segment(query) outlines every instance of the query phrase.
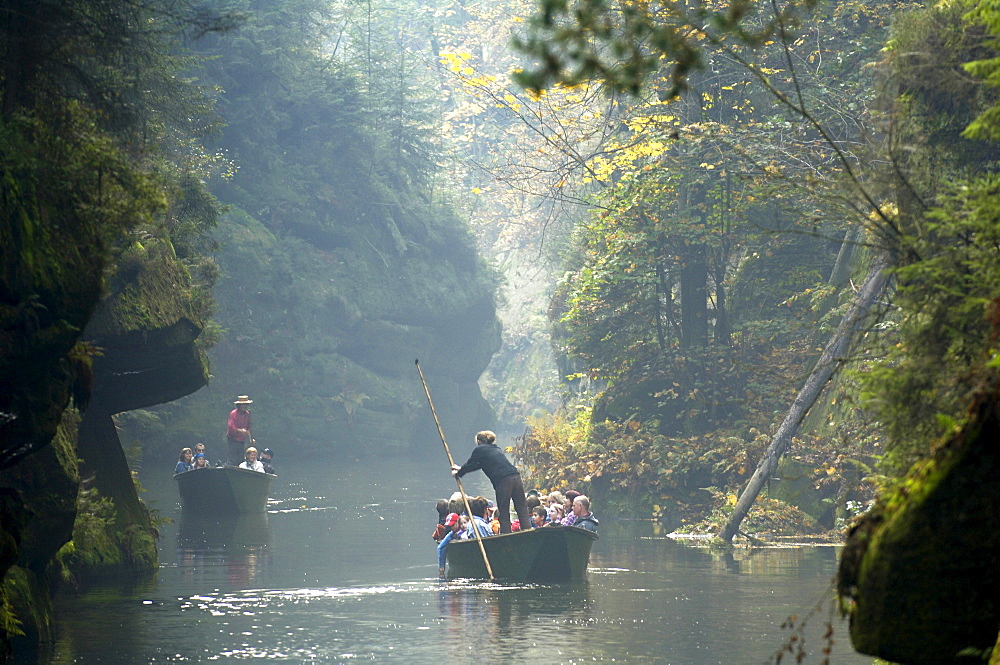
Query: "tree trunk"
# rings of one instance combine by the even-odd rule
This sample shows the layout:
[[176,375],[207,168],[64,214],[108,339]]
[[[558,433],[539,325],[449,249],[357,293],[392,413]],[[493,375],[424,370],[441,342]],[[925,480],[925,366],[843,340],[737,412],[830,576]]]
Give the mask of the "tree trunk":
[[829,279],[828,284],[839,288],[847,283],[850,274],[851,264],[855,249],[863,233],[863,226],[857,225],[846,231],[843,241],[834,266]]
[[854,335],[869,309],[884,289],[888,281],[887,268],[889,260],[889,253],[881,253],[874,261],[862,286],[793,403],[775,435],[768,449],[739,499],[732,515],[717,537],[728,542],[733,538],[767,480],[775,472],[780,457],[785,453],[804,418],[835,371],[843,360],[850,347]]
[[727,306],[724,282],[717,276],[715,282],[715,317],[714,340],[717,345],[723,348],[728,348],[731,344],[731,329],[728,320]]
[[705,245],[689,245],[683,250],[680,274],[681,298],[681,347],[686,348],[703,347],[707,345],[708,337],[707,314],[707,287],[708,269]]

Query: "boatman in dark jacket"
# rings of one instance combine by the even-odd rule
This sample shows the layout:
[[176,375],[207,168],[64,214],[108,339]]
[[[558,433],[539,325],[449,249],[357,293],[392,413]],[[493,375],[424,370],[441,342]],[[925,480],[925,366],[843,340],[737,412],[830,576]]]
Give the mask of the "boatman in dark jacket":
[[487,475],[495,490],[500,526],[500,533],[511,533],[510,506],[511,500],[521,525],[530,525],[530,519],[522,479],[518,470],[508,459],[502,450],[495,445],[496,435],[490,431],[481,431],[476,436],[477,445],[464,465],[453,465],[452,474],[460,478],[467,473],[480,469]]

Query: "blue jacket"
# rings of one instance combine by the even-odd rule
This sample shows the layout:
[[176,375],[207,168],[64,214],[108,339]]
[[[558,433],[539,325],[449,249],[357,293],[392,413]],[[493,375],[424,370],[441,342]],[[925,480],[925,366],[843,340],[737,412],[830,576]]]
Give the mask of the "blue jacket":
[[464,536],[468,539],[475,539],[476,537],[472,529],[472,524],[474,524],[478,528],[481,538],[490,537],[496,534],[494,534],[490,525],[486,520],[479,516],[474,516],[473,521],[469,528],[466,531]]
[[187,463],[183,461],[178,461],[175,470],[175,474],[186,472],[192,470],[193,466],[192,464]]
[[596,517],[592,512],[589,515],[578,518],[572,526],[584,529],[596,533],[599,523]]
[[437,547],[438,565],[439,569],[444,569],[446,562],[446,557],[447,547],[450,541],[456,538],[456,532],[452,530],[448,532],[438,545]]

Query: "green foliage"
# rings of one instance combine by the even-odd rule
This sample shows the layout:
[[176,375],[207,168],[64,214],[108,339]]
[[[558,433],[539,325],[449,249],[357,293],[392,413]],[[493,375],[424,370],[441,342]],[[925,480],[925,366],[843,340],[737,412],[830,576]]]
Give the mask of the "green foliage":
[[[99,494],[98,490],[83,483],[78,494],[77,516],[74,523],[72,540],[65,544],[55,557],[54,566],[63,581],[78,583],[97,577],[153,571],[156,565],[156,532],[144,524],[131,524],[122,529],[119,523],[118,512],[112,500]],[[156,523],[158,519],[154,514],[150,521]]]
[[[0,120],[0,142],[3,146],[0,169],[4,182],[2,204],[5,219],[15,222],[0,229],[3,263],[2,281],[7,289],[36,288],[43,298],[52,298],[55,290],[79,277],[78,271],[98,269],[106,259],[112,240],[138,222],[149,220],[163,207],[164,201],[154,179],[135,169],[110,138],[97,129],[88,111],[74,103],[63,108],[44,108],[44,118],[23,116]],[[44,220],[56,216],[63,220],[60,225],[46,224]]]
[[997,253],[1000,224],[1000,177],[992,174],[946,189],[921,225],[924,234],[912,238],[914,254],[923,258],[897,269],[899,287],[895,299],[898,309],[896,333],[887,338],[887,359],[872,369],[865,379],[866,393],[889,433],[887,468],[899,473],[929,449],[931,442],[952,428],[943,429],[941,423],[964,423],[966,405],[978,381],[979,373],[995,354],[996,297],[1000,290],[1000,257]]
[[23,622],[17,617],[7,596],[6,583],[0,587],[0,621],[0,633],[7,638],[24,635],[24,631],[22,630]]
[[[795,506],[785,502],[762,495],[754,503],[742,523],[741,531],[752,537],[796,536],[821,533],[825,530],[818,526],[815,519]],[[733,493],[725,493],[713,487],[707,489],[712,498],[712,507],[703,518],[696,522],[686,525],[678,530],[682,533],[705,534],[717,534],[727,522],[735,507],[737,500],[737,495]]]
[[757,46],[795,28],[800,18],[818,4],[811,0],[785,4],[777,15],[769,15],[770,6],[750,0],[736,0],[726,3],[700,3],[695,5],[679,2],[640,4],[610,0],[544,0],[531,23],[528,38],[516,42],[520,48],[541,62],[534,70],[520,74],[517,81],[526,87],[541,90],[557,82],[573,85],[585,80],[599,79],[615,90],[637,93],[652,73],[668,68],[670,84],[666,97],[671,99],[686,88],[688,74],[704,65],[704,42],[720,43],[732,35],[745,44]]
[[70,557],[62,563],[69,569],[80,572],[113,566],[121,562],[122,552],[118,547],[116,510],[111,499],[99,496],[96,489],[81,487],[78,500],[78,512],[74,525],[72,547],[65,547],[61,554]]
[[563,415],[529,419],[531,432],[524,442],[519,461],[526,470],[529,482],[535,486],[551,488],[571,488],[592,493],[614,512],[639,516],[657,516],[667,509],[691,516],[710,499],[702,490],[705,486],[726,484],[749,476],[768,442],[767,437],[752,429],[747,438],[719,433],[690,437],[669,437],[658,433],[659,426],[654,420],[644,424],[632,419],[621,424],[611,421],[592,423],[589,411],[581,408],[573,421],[567,421]]
[[[980,116],[997,103],[997,91],[972,77],[956,75],[956,69],[969,66],[973,72],[986,75],[989,68],[983,59],[996,53],[985,37],[982,26],[965,18],[971,3],[957,2],[937,5],[901,16],[893,23],[891,37],[886,49],[889,87],[884,105],[889,108],[893,124],[890,145],[894,159],[905,166],[905,176],[925,200],[930,198],[940,182],[957,175],[963,177],[1000,157],[995,143],[988,140],[991,135],[989,121]],[[979,15],[974,10],[968,17]]]
[[[179,243],[204,234],[195,229],[214,223],[211,200],[206,200],[204,184],[181,174],[204,173],[205,160],[194,134],[210,130],[210,102],[176,71],[190,61],[179,55],[178,37],[223,28],[227,22],[202,11],[194,12],[187,0],[36,3],[12,0],[0,4],[0,55],[5,73],[0,85],[0,291],[4,362],[0,366],[0,379],[7,385],[23,385],[24,395],[45,395],[56,401],[41,407],[43,413],[56,415],[65,403],[59,383],[73,380],[62,357],[76,341],[102,295],[105,273],[116,253],[126,250],[125,272],[140,263],[147,238],[130,236],[129,231],[167,236],[164,225],[173,225]],[[37,432],[19,431],[34,420],[26,415],[11,424],[3,436],[4,445],[25,453],[47,442],[55,426],[39,422]],[[207,316],[210,306],[211,270],[198,270],[203,261],[191,254],[184,257],[204,289],[193,309]],[[0,398],[0,411],[30,413],[32,398],[14,394]],[[73,361],[81,386],[89,389],[89,365]],[[4,455],[3,465],[16,463],[17,456]],[[78,398],[86,399],[87,390],[74,390]]]
[[[964,18],[974,26],[982,26],[992,38],[985,43],[994,52],[992,57],[965,62],[963,66],[968,73],[977,79],[983,81],[993,89],[1000,87],[1000,58],[994,55],[1000,48],[1000,13],[995,6],[987,2],[970,3],[971,8]],[[962,136],[978,139],[988,138],[994,141],[1000,140],[1000,104],[994,102],[966,127]],[[975,34],[975,29],[970,27],[966,31]]]

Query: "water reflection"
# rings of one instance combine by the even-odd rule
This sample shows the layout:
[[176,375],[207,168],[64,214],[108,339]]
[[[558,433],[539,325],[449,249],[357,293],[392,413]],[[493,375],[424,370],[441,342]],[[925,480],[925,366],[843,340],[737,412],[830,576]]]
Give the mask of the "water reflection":
[[438,609],[445,644],[461,643],[473,635],[477,649],[458,662],[483,663],[483,654],[489,654],[490,663],[505,663],[524,662],[531,652],[538,653],[539,648],[561,641],[566,635],[559,635],[564,627],[585,623],[591,619],[592,602],[589,585],[585,583],[557,586],[505,586],[489,583],[470,584],[461,582],[442,583],[438,595]]
[[269,561],[271,534],[268,515],[264,513],[251,513],[224,517],[192,515],[182,515],[179,521],[176,541],[177,563],[182,579],[195,582],[215,579],[218,575],[214,569],[224,565],[226,580],[236,583],[256,582]]
[[[222,662],[344,663],[356,661],[432,663],[662,663],[696,665],[766,662],[789,638],[781,625],[791,613],[803,616],[828,589],[837,554],[830,548],[802,547],[749,552],[716,550],[667,539],[646,524],[608,520],[594,548],[586,584],[547,586],[438,581],[433,540],[433,498],[442,494],[435,470],[399,466],[324,468],[312,465],[282,470],[288,480],[276,487],[269,514],[219,520],[182,515],[171,478],[144,480],[151,496],[160,498],[177,522],[163,526],[160,573],[150,586],[130,589],[94,588],[81,595],[59,599],[61,633],[52,653],[36,662],[47,665],[82,665],[103,663]],[[850,651],[844,623],[834,623],[838,645],[831,662],[841,665],[871,663]],[[820,663],[824,617],[810,622],[808,663]]]

